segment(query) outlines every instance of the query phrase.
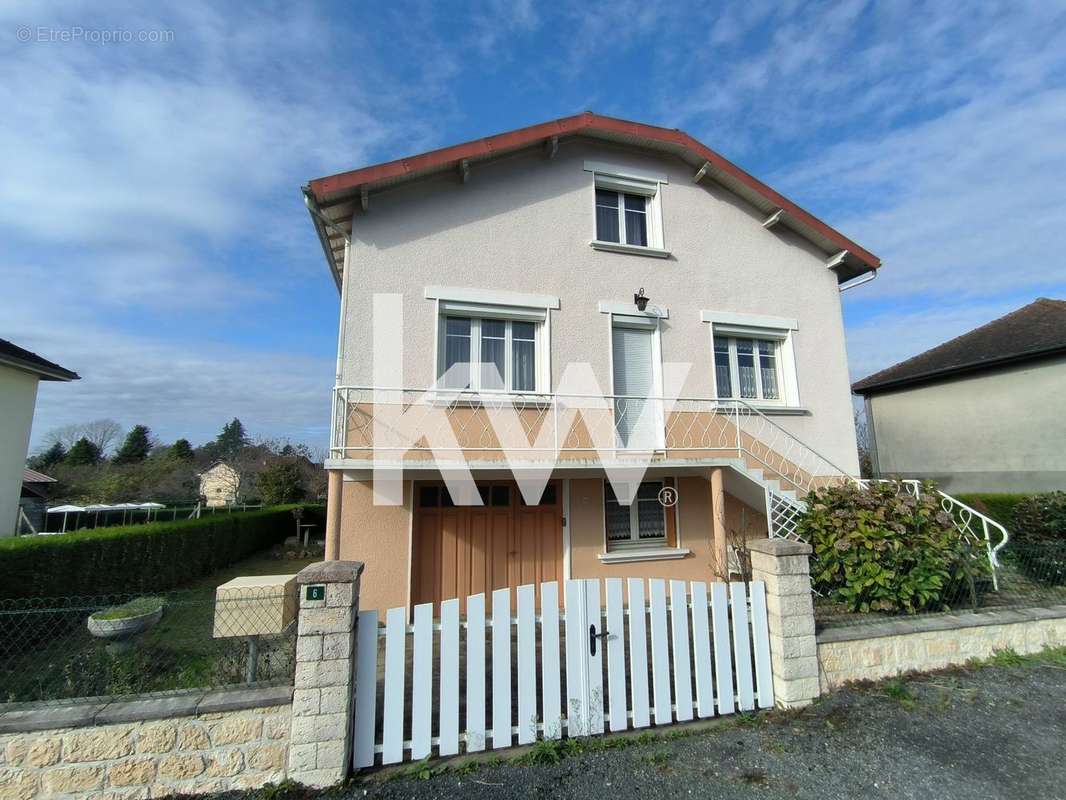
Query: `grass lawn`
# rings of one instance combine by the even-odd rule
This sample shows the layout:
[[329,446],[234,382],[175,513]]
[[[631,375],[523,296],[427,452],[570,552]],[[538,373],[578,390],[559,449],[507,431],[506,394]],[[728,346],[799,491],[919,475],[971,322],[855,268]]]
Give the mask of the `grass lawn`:
[[[154,627],[134,639],[128,647],[116,647],[89,635],[85,619],[90,613],[116,603],[115,599],[64,609],[30,609],[0,614],[0,702],[131,694],[143,692],[221,686],[244,683],[249,643],[245,638],[213,639],[215,587],[239,576],[294,574],[320,557],[290,558],[278,550],[264,552],[173,591],[158,594],[167,600],[163,617]],[[290,680],[295,637],[260,637],[257,680],[266,682]]]

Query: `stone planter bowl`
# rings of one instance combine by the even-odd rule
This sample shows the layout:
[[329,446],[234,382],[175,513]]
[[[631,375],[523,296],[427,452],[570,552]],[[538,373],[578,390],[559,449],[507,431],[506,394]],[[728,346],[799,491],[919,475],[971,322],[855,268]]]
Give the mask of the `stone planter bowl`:
[[163,604],[154,610],[134,616],[112,619],[101,619],[97,617],[97,612],[87,618],[87,626],[89,631],[94,637],[111,640],[123,640],[144,632],[153,626],[161,619],[163,612]]

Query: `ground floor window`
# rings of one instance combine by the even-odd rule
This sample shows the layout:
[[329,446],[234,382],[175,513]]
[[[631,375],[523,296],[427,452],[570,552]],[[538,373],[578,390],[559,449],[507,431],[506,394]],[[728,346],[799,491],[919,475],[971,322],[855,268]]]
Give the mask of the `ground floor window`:
[[659,494],[664,485],[662,481],[645,481],[640,484],[633,503],[628,506],[620,504],[609,482],[605,482],[605,510],[606,530],[608,550],[654,545],[665,545],[667,541],[667,527],[666,510],[660,502]]

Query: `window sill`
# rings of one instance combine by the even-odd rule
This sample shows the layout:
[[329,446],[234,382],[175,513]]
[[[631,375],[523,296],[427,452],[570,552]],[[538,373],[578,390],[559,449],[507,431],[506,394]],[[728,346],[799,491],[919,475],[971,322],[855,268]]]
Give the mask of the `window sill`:
[[662,546],[653,548],[625,550],[598,554],[598,559],[604,564],[609,564],[680,559],[690,555],[690,550],[686,548],[674,548]]
[[553,399],[551,394],[542,392],[482,391],[478,392],[467,390],[439,389],[426,390],[435,394],[427,403],[433,407],[439,408],[460,407],[478,407],[491,406],[495,403],[501,404],[509,400],[520,410],[527,408],[545,409],[550,407]]
[[592,240],[589,244],[594,249],[603,251],[648,256],[658,258],[667,258],[671,255],[670,251],[658,248],[625,244],[598,240]]
[[[789,406],[769,404],[752,403],[746,401],[746,407],[749,407],[767,416],[808,416],[812,413],[808,408],[799,406]],[[734,402],[731,398],[720,398],[716,401],[721,404],[730,404]]]

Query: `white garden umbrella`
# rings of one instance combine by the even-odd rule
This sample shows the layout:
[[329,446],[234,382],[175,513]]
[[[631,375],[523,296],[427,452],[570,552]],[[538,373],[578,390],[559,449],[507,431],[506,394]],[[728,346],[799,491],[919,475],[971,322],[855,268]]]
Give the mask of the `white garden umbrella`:
[[86,510],[84,507],[73,505],[63,505],[48,509],[48,513],[63,513],[62,533],[66,531],[67,521],[67,515],[70,513],[75,513],[82,512]]
[[139,508],[146,510],[147,514],[145,520],[150,522],[153,510],[163,509],[167,506],[163,504],[155,502],[147,502],[139,504]]
[[90,504],[84,507],[86,512],[92,512],[94,515],[94,529],[98,524],[98,517],[100,512],[102,511],[106,512],[112,510],[112,506],[105,504]]

